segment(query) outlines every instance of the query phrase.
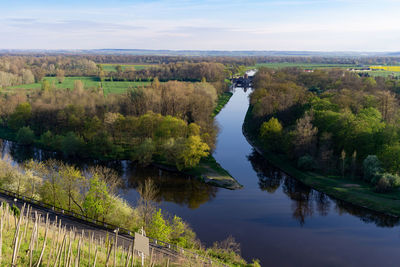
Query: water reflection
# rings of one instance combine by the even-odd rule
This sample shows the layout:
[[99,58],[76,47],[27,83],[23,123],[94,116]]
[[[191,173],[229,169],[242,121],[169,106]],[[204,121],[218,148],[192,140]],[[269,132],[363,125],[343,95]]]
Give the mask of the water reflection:
[[380,227],[393,227],[400,224],[400,219],[395,217],[385,215],[355,206],[345,202],[331,198],[327,195],[314,190],[293,178],[290,177],[278,169],[274,167],[259,154],[254,149],[247,159],[251,162],[253,168],[257,174],[260,189],[271,194],[275,193],[280,188],[292,201],[292,215],[299,223],[302,227],[306,222],[306,218],[311,217],[316,214],[320,216],[327,216],[333,206],[337,213],[342,214],[347,213],[355,216],[365,223],[373,223]]
[[2,158],[7,157],[17,164],[20,164],[28,160],[33,159],[39,161],[44,161],[48,159],[57,159],[76,166],[82,169],[96,165],[101,165],[115,170],[124,181],[121,185],[120,191],[120,195],[129,194],[129,189],[137,189],[139,185],[143,184],[146,179],[152,179],[154,183],[158,188],[158,201],[165,201],[172,202],[194,209],[199,208],[202,204],[206,203],[216,197],[218,188],[199,182],[198,180],[189,176],[178,173],[164,171],[152,166],[142,167],[135,164],[129,161],[102,161],[85,159],[84,161],[72,158],[67,158],[61,153],[52,152],[28,146],[21,146],[12,142],[0,140],[0,146]]
[[128,184],[128,188],[132,188],[136,189],[141,185],[143,185],[146,179],[149,178],[153,180],[154,184],[156,184],[158,188],[158,195],[157,197],[159,202],[164,201],[172,202],[180,205],[189,207],[191,209],[197,209],[203,204],[215,198],[218,188],[202,183],[195,178],[178,173],[168,172],[152,167],[143,168],[132,164],[126,174]]

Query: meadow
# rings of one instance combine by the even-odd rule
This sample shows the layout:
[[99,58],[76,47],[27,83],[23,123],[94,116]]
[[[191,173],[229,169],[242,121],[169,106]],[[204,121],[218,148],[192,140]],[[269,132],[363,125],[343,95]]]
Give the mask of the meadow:
[[[151,82],[138,82],[116,81],[105,81],[101,83],[97,77],[65,77],[65,80],[61,83],[58,82],[56,77],[45,77],[45,79],[49,81],[51,85],[52,83],[58,89],[74,89],[74,83],[77,79],[83,82],[85,88],[91,88],[95,87],[96,88],[102,85],[103,90],[105,95],[110,94],[119,94],[124,93],[130,88],[148,85]],[[41,83],[31,83],[33,84],[28,84],[9,87],[6,88],[6,90],[21,89],[41,89]]]
[[140,70],[152,67],[157,65],[149,65],[131,64],[101,64],[102,67],[104,71],[112,72],[110,71],[116,72],[116,66],[120,65],[122,68],[124,70],[128,68],[132,68],[136,70]]
[[316,69],[337,68],[344,68],[344,69],[357,67],[356,66],[358,65],[352,64],[327,64],[311,63],[286,62],[282,63],[260,63],[255,65],[256,68],[263,67],[274,68],[274,69],[290,67],[298,67],[304,69]]

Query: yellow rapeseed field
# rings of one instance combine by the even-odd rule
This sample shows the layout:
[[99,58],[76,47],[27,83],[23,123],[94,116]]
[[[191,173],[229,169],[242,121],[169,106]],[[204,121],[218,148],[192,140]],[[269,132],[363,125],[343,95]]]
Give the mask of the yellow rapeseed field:
[[400,72],[400,66],[371,66],[369,67],[373,70],[382,70],[396,72]]

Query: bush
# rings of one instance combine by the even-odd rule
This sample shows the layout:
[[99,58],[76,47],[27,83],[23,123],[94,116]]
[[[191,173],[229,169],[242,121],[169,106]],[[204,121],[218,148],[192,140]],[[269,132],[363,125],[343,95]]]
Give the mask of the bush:
[[298,161],[297,165],[299,169],[306,171],[310,171],[315,169],[315,165],[314,160],[310,155],[306,154],[298,159]]
[[18,130],[16,138],[18,143],[24,145],[29,145],[33,144],[35,137],[34,132],[28,127],[23,127]]
[[398,175],[394,175],[389,173],[383,173],[381,177],[377,183],[376,188],[375,188],[377,192],[379,192],[383,193],[391,191],[394,187],[398,187],[400,184],[400,178]]
[[364,180],[373,184],[377,184],[380,179],[382,176],[382,166],[380,161],[377,157],[376,155],[369,155],[364,159],[363,164]]

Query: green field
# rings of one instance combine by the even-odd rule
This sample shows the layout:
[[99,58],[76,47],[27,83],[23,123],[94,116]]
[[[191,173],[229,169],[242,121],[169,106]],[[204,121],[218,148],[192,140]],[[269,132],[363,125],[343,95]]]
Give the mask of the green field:
[[103,68],[104,71],[108,71],[109,72],[114,71],[115,73],[116,69],[116,66],[120,65],[124,71],[127,68],[132,67],[136,70],[141,70],[147,68],[153,67],[157,65],[149,65],[131,64],[100,64]]
[[[52,85],[54,83],[55,87],[59,89],[68,89],[66,88],[73,89],[74,87],[74,82],[77,80],[81,80],[86,88],[91,88],[100,86],[100,80],[96,77],[66,77],[63,83],[58,83],[56,77],[45,77]],[[110,81],[101,82],[105,95],[113,93],[118,94],[125,93],[130,87],[134,87],[143,86],[150,84],[150,82],[134,82],[116,81],[112,82]],[[6,88],[6,90],[21,89],[41,89],[41,83],[34,83],[32,84],[28,84],[16,86]]]
[[260,67],[265,67],[277,69],[280,68],[293,67],[297,67],[305,69],[314,69],[335,68],[346,68],[344,69],[357,67],[356,65],[352,64],[333,64],[313,63],[293,63],[286,62],[282,63],[263,63],[257,64],[253,67],[259,68]]
[[396,77],[400,77],[400,72],[388,71],[367,71],[369,72],[365,72],[367,73],[372,77],[388,77],[392,75],[394,75]]

